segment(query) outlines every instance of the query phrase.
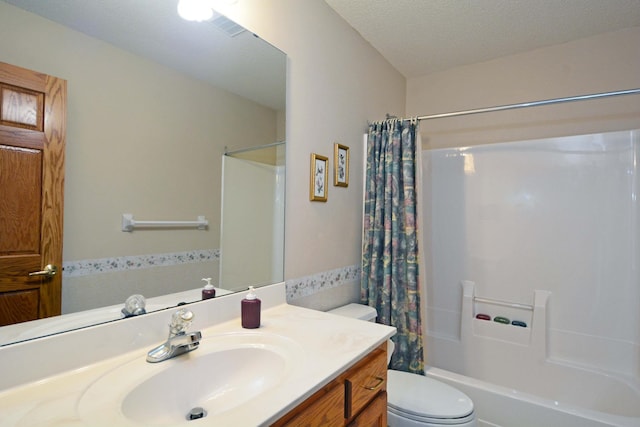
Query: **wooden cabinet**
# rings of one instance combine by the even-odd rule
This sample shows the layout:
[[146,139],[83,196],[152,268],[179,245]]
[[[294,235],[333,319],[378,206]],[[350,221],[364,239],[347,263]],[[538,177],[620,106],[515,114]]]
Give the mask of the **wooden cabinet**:
[[334,382],[332,382],[286,415],[273,425],[274,427],[289,426],[325,426],[329,427],[340,426],[344,426],[345,422],[344,413],[344,390],[342,385]]
[[375,397],[373,401],[360,412],[356,418],[347,425],[350,427],[387,427],[387,395],[386,391],[382,391]]
[[387,397],[386,393],[387,369],[386,342],[358,361],[354,366],[343,373],[275,423],[274,427],[292,426],[325,427],[338,426],[387,427]]

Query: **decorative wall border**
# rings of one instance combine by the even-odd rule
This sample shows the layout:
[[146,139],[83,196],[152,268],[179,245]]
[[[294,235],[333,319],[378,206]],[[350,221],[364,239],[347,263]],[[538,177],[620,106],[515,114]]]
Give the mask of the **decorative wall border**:
[[336,269],[286,281],[286,295],[287,301],[291,301],[303,297],[311,295],[324,290],[340,286],[356,280],[360,280],[361,270],[359,264]]
[[182,252],[156,254],[133,256],[127,256],[108,258],[92,259],[76,261],[63,262],[64,273],[65,277],[74,277],[131,270],[183,264],[214,261],[218,261],[220,257],[220,249],[207,249]]
[[[191,263],[220,261],[220,249],[208,249],[183,252],[115,257],[63,262],[64,274],[67,278],[140,269],[177,265]],[[353,265],[286,281],[286,299],[290,301],[317,293],[323,290],[334,288],[360,279],[361,269],[360,265]]]

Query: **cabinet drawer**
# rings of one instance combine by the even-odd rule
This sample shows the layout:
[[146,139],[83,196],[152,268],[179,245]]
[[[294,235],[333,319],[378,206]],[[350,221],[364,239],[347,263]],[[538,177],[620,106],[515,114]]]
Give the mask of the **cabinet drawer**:
[[387,415],[386,376],[387,368],[386,343],[384,343],[349,369],[314,394],[287,414],[274,423],[271,427],[328,427],[349,425],[370,427],[375,426],[386,427],[386,419]]
[[351,371],[345,381],[346,404],[345,409],[345,418],[349,419],[357,414],[382,391],[386,391],[387,371],[386,350],[379,348],[374,351]]
[[349,423],[348,427],[387,427],[387,396],[385,391],[378,394],[378,395],[353,421]]
[[344,398],[343,387],[337,383],[333,383],[333,385],[329,388],[317,393],[309,399],[292,413],[290,417],[286,417],[273,425],[272,427],[279,426],[286,427],[331,427],[344,426]]

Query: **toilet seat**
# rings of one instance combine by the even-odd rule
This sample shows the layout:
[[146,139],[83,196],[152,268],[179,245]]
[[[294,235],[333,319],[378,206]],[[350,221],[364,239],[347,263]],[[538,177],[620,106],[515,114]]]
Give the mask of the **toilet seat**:
[[464,393],[446,384],[425,376],[392,370],[388,370],[387,388],[388,392],[388,409],[390,413],[394,413],[401,417],[425,423],[445,425],[456,425],[468,423],[475,418],[473,403]]

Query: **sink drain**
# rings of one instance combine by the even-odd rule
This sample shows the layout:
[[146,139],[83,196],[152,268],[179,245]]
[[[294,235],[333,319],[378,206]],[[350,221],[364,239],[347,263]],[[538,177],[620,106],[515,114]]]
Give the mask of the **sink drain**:
[[193,420],[202,418],[206,416],[207,415],[205,410],[201,407],[194,407],[194,408],[190,410],[189,414],[186,416],[187,420]]

